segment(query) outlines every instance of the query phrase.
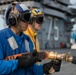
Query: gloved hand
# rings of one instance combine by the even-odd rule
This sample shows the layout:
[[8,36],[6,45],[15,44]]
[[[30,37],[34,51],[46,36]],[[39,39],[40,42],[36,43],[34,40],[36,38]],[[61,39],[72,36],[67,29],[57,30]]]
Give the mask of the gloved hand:
[[37,50],[33,50],[32,55],[39,59],[40,61],[41,59],[40,63],[43,59],[45,59],[47,55],[46,56],[46,52],[37,52]]
[[53,64],[50,60],[50,62],[43,64],[43,70],[44,74],[50,74],[49,71],[53,65]]
[[34,57],[29,53],[30,54],[23,55],[19,57],[17,57],[18,61],[18,67],[21,68],[26,68],[32,66],[35,62],[36,64],[36,60],[37,61],[35,57]]
[[52,60],[51,62],[53,63],[53,67],[55,71],[55,72],[59,72],[60,70],[61,64],[61,60],[54,60],[56,61]]
[[[39,52],[37,52],[37,50],[33,50],[33,52],[30,53],[22,54],[23,56],[26,56],[27,54],[31,54],[33,57],[35,57],[35,58],[37,62],[41,62],[42,61],[40,56],[41,54],[39,54]],[[39,54],[39,55],[38,55]]]
[[52,67],[53,67],[53,68],[55,71],[56,72],[60,71],[61,64],[61,60],[55,60],[57,61],[52,60],[51,62],[43,64],[43,70],[45,74],[50,74],[49,71]]

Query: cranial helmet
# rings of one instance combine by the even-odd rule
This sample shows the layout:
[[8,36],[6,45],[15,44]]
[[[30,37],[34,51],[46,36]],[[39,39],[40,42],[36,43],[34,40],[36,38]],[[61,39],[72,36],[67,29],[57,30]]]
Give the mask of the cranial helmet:
[[36,8],[32,8],[31,11],[31,21],[32,23],[34,18],[35,19],[37,23],[42,24],[44,21],[44,15],[42,11],[40,9]]
[[43,16],[43,14],[41,10],[37,8],[33,8],[31,11],[32,15],[32,17]]
[[[7,25],[12,25],[13,26],[17,25],[18,21],[18,19],[19,19],[24,22],[28,22],[29,21],[31,16],[31,12],[30,11],[26,5],[21,3],[16,3],[14,2],[10,5],[9,5],[5,12],[5,20]],[[19,12],[21,14],[17,14],[13,13],[15,11],[13,10],[12,9],[13,12],[11,14],[10,12],[11,10],[13,7],[17,7],[16,8]]]

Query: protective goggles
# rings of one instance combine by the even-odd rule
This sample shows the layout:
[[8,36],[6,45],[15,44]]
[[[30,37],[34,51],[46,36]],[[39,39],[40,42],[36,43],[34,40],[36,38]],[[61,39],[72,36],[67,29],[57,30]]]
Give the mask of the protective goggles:
[[44,17],[42,16],[38,16],[40,17],[36,17],[36,21],[38,24],[42,24],[44,21]]
[[19,16],[20,20],[24,22],[29,22],[31,17],[31,13],[21,13]]

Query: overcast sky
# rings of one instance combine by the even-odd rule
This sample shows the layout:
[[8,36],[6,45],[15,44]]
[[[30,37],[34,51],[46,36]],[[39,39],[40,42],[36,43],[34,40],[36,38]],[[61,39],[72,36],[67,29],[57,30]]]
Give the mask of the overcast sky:
[[76,3],[76,0],[71,0],[69,1],[73,4]]
[[[0,16],[0,29],[4,28],[3,27],[3,23],[4,25],[3,21],[4,22],[2,18],[1,17],[3,16]],[[73,4],[76,4],[76,0],[71,0],[69,1]],[[74,29],[76,29],[76,25],[74,25]]]

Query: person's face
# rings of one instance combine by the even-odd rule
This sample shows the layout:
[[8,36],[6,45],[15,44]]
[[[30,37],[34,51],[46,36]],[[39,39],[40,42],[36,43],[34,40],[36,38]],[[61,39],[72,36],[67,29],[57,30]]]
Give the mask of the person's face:
[[40,24],[35,21],[34,22],[34,27],[36,31],[40,30],[42,25]]
[[20,20],[19,25],[21,32],[25,31],[26,30],[28,26],[28,22],[25,22],[21,21]]
[[36,31],[40,30],[43,22],[43,17],[39,17],[35,19],[34,22],[34,27]]
[[28,26],[28,22],[24,22],[20,20],[16,26],[12,26],[10,27],[13,32],[18,35],[20,35],[20,33],[26,30]]
[[[13,26],[10,27],[13,32],[18,35],[20,35],[20,33],[26,30],[28,26],[28,23],[30,19],[31,15],[30,11],[26,13],[27,12],[21,13],[15,8],[14,7],[13,13],[15,14],[19,14],[19,17],[16,18],[18,18],[17,21],[18,22],[17,25]],[[11,10],[11,12],[12,12],[12,11]]]
[[21,13],[19,19],[20,17],[18,24],[18,28],[19,26],[20,31],[22,31],[22,32],[26,30],[28,26],[28,23],[30,19],[31,14],[29,13]]

